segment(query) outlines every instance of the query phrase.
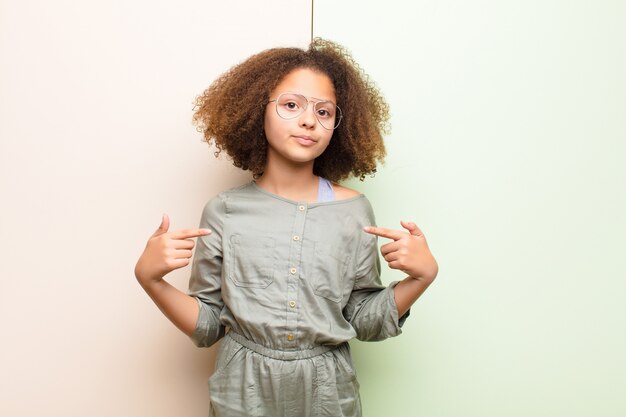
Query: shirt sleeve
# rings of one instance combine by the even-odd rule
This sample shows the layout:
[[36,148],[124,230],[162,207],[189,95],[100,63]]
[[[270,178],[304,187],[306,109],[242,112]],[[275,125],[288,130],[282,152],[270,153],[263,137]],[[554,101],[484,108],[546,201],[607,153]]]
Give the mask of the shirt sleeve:
[[199,347],[207,347],[212,345],[225,335],[225,329],[219,320],[223,305],[221,290],[222,258],[222,243],[223,224],[225,213],[224,204],[219,195],[207,203],[203,211],[200,228],[208,228],[213,232],[209,235],[200,237],[197,239],[189,285],[189,295],[198,299],[199,311],[195,329],[191,337],[192,341]]
[[[376,236],[363,232],[356,262],[356,276],[354,288],[344,309],[344,315],[354,328],[357,334],[357,339],[365,341],[378,341],[401,334],[401,328],[409,314],[410,310],[399,318],[394,295],[394,288],[398,281],[392,283],[386,287],[381,283],[380,274],[381,269]],[[368,215],[363,226],[376,224],[370,207],[368,211]]]

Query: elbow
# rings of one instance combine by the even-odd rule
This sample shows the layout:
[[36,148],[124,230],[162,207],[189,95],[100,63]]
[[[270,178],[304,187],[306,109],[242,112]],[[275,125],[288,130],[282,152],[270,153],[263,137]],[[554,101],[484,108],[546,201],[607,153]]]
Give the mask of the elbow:
[[386,339],[386,337],[382,337],[378,334],[374,334],[362,333],[361,334],[357,333],[356,339],[360,341],[367,342],[374,342],[381,341]]
[[196,347],[203,348],[207,348],[212,346],[224,336],[225,332],[224,326],[218,325],[217,328],[207,328],[197,327],[193,333],[190,338]]
[[195,346],[199,348],[207,348],[213,346],[217,341],[217,339],[209,340],[201,340],[195,339],[192,337],[191,339]]
[[367,342],[372,342],[381,341],[396,335],[397,333],[394,328],[391,332],[387,327],[390,327],[379,317],[369,317],[369,319],[356,321],[352,323],[352,325],[356,333],[356,339]]

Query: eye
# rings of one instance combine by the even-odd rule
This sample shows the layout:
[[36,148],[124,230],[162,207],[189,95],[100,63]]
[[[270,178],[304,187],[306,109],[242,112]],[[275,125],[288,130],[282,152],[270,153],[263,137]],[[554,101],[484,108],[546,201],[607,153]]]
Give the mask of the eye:
[[299,107],[298,103],[297,103],[294,101],[288,101],[283,104],[286,109],[291,110],[297,110]]
[[293,112],[299,112],[301,109],[301,105],[295,100],[289,99],[285,99],[287,100],[281,100],[279,108],[286,112],[292,113]]
[[317,112],[318,116],[323,118],[327,118],[330,117],[330,113],[325,109],[318,109]]
[[333,103],[327,102],[318,102],[316,105],[316,113],[318,118],[325,119],[330,119],[334,117],[336,109]]

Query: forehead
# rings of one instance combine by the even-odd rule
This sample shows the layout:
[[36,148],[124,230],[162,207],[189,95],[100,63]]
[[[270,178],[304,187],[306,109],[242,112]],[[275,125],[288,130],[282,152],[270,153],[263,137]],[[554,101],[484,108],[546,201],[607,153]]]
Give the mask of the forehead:
[[286,75],[272,92],[272,96],[285,92],[295,92],[311,98],[322,100],[327,100],[336,101],[335,89],[329,77],[324,73],[306,68],[299,68],[292,71]]

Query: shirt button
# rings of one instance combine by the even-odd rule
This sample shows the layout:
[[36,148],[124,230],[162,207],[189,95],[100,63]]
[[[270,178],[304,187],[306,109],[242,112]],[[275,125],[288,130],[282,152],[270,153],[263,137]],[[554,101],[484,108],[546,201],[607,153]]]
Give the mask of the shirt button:
[[287,340],[289,341],[293,341],[294,340],[294,336],[290,334],[287,336]]
[[294,241],[299,241],[300,239],[301,238],[297,235],[294,235],[293,238]]
[[290,268],[290,271],[288,271],[292,274],[296,274],[297,270],[296,268]]
[[296,302],[292,300],[293,301],[289,301],[289,303],[288,303],[291,308],[294,308],[296,306]]
[[298,210],[303,211],[305,210],[305,206],[303,205],[299,205],[298,208]]

